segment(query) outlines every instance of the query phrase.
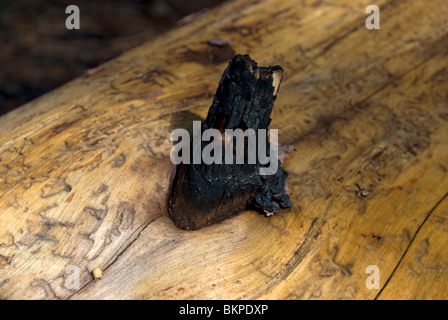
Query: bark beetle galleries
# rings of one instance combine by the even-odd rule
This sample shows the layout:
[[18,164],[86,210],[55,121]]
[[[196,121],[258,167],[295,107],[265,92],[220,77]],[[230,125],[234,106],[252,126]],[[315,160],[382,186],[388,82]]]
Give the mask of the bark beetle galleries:
[[[204,164],[182,163],[177,166],[177,170],[168,204],[168,211],[175,225],[180,228],[188,230],[195,230],[225,219],[233,214],[248,208],[252,208],[269,216],[281,208],[288,208],[293,205],[285,190],[285,184],[288,174],[282,167],[278,158],[278,169],[274,175],[259,175],[259,168],[267,166],[260,163],[258,158],[255,164],[251,164],[246,161],[242,164]],[[283,70],[280,66],[260,67],[247,55],[236,55],[230,62],[222,77],[206,119],[201,127],[201,131],[213,128],[217,129],[222,133],[227,129],[260,129],[267,129],[271,121],[270,115],[282,80]],[[265,137],[269,156],[269,139],[267,133]],[[244,157],[248,158],[246,147]]]

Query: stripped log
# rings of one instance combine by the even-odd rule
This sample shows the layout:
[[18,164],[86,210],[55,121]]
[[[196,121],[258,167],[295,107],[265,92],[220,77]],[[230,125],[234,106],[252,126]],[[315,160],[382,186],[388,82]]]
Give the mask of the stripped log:
[[[446,1],[377,1],[381,11],[381,30],[365,29],[365,9],[371,2],[346,0],[335,3],[310,1],[268,0],[264,1],[232,1],[197,17],[192,21],[103,65],[100,72],[82,77],[0,118],[0,298],[71,299],[165,299],[174,298],[309,299],[448,298],[445,288],[435,282],[446,279],[446,237],[448,174],[447,24],[448,8]],[[279,129],[279,143],[295,146],[285,163],[293,205],[288,212],[265,217],[251,210],[191,233],[175,227],[166,209],[176,168],[170,161],[170,134],[174,128],[188,128],[194,120],[204,121],[223,70],[235,53],[247,53],[261,65],[281,65],[285,72],[269,128]],[[375,264],[380,270],[380,289],[366,287],[366,268]],[[75,270],[79,270],[79,289],[70,284]],[[102,279],[94,279],[91,272],[95,268],[102,270]],[[221,47],[209,39],[222,39]]]

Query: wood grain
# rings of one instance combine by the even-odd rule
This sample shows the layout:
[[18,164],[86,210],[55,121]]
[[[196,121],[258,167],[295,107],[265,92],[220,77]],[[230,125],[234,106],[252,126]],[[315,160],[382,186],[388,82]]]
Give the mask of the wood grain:
[[432,300],[436,299],[445,300],[448,298],[448,256],[447,252],[448,232],[448,200],[446,195],[441,202],[431,211],[426,220],[416,234],[406,253],[403,257],[392,276],[377,298],[382,299],[428,299]]
[[[448,130],[448,27],[446,2],[380,1],[381,30],[367,30],[364,25],[368,1],[264,1],[229,2],[200,16],[190,22],[103,65],[100,72],[84,76],[0,118],[0,299],[195,299],[208,298],[277,299],[304,299],[447,298],[445,251],[447,239],[444,216],[447,210]],[[270,128],[279,128],[279,142],[296,147],[285,163],[294,204],[291,210],[268,218],[250,210],[215,225],[191,232],[175,228],[167,213],[166,205],[175,169],[169,159],[169,133],[176,128],[191,128],[192,121],[204,119],[224,68],[234,53],[248,53],[261,65],[281,64],[285,73]],[[377,265],[380,271],[380,289],[366,289],[366,266]],[[66,287],[68,266],[80,267],[80,289],[74,290]],[[232,43],[220,48],[206,42],[216,37]],[[101,279],[94,280],[90,272],[97,267],[104,271]]]

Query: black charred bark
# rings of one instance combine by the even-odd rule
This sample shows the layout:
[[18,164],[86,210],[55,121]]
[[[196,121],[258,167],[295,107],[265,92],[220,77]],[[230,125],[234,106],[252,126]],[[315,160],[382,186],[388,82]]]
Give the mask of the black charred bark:
[[[260,164],[258,157],[255,164],[248,164],[248,151],[245,147],[245,159],[244,164],[224,164],[224,157],[225,147],[223,147],[223,164],[192,164],[182,164],[178,165],[168,206],[169,213],[176,226],[183,229],[195,230],[222,220],[234,214],[247,208],[253,208],[267,215],[271,215],[279,209],[289,207],[293,204],[285,191],[285,184],[288,174],[282,167],[278,159],[278,169],[276,173],[271,175],[259,175],[259,168],[268,166]],[[206,119],[201,128],[202,132],[210,128],[218,129],[223,135],[225,129],[240,129],[245,130],[252,127],[257,133],[257,129],[267,129],[271,121],[270,117],[283,74],[283,70],[280,66],[260,67],[247,55],[237,55],[230,62],[223,75]],[[269,156],[269,140],[266,133],[265,139]],[[202,142],[202,148],[211,142]]]

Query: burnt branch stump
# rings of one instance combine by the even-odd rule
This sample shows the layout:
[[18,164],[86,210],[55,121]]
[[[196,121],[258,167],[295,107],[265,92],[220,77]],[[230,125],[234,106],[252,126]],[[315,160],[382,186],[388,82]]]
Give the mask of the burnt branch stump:
[[[247,55],[237,55],[232,59],[224,72],[208,114],[201,127],[201,136],[204,131],[211,128],[219,130],[222,136],[222,163],[194,163],[192,153],[189,164],[182,163],[178,165],[168,206],[169,213],[177,227],[189,230],[195,230],[222,220],[247,208],[253,208],[269,216],[281,208],[290,208],[292,204],[285,190],[285,184],[288,174],[282,167],[278,157],[274,157],[277,169],[274,174],[260,175],[260,169],[269,165],[262,164],[258,156],[255,162],[248,161],[250,152],[255,151],[247,149],[248,141],[244,140],[244,163],[231,162],[225,162],[225,155],[229,142],[225,134],[227,129],[235,130],[240,128],[243,132],[251,128],[257,133],[262,132],[262,136],[257,135],[257,152],[259,156],[260,142],[266,147],[266,156],[272,159],[271,148],[267,131],[271,121],[270,117],[283,75],[283,70],[280,66],[260,67]],[[201,153],[209,142],[201,141]],[[234,145],[232,141],[233,158],[237,157]],[[190,151],[195,148],[192,138]]]

